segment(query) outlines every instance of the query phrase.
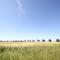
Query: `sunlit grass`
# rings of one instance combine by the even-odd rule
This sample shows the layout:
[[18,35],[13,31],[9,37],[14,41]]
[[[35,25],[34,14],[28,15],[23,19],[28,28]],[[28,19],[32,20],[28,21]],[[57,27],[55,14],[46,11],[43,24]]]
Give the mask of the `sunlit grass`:
[[60,42],[0,42],[0,46],[5,47],[25,47],[38,46],[51,46],[58,45],[59,44],[60,46]]
[[28,42],[13,42],[15,43],[11,42],[0,42],[0,60],[60,60],[60,42],[30,42],[32,43]]

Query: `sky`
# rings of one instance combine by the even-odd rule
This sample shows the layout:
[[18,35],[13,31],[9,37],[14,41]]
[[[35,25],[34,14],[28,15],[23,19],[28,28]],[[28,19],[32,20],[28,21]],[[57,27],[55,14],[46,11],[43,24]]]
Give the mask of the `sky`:
[[1,39],[4,40],[11,40],[15,39],[13,40],[17,39],[21,40],[22,38],[22,40],[27,39],[44,39],[48,40],[50,38],[53,40],[59,38],[60,38],[60,0],[0,0],[0,41]]

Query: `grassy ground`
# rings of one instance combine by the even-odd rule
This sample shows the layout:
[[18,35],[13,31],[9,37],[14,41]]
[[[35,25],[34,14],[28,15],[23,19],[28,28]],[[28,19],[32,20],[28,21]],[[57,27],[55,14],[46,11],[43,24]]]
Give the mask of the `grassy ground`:
[[[30,43],[32,44],[28,43],[20,43],[22,44],[18,43],[16,43],[12,44],[14,43],[9,43],[5,42],[7,43],[0,43],[0,47],[1,45],[0,50],[0,60],[60,60],[60,43],[46,43],[48,42],[44,43],[46,42],[42,43]],[[13,45],[15,44],[16,44],[17,45]],[[24,46],[24,44],[25,44],[25,45]],[[5,45],[5,46],[4,47],[4,45]]]
[[38,46],[49,46],[60,45],[60,42],[0,42],[0,46],[5,47],[25,47]]

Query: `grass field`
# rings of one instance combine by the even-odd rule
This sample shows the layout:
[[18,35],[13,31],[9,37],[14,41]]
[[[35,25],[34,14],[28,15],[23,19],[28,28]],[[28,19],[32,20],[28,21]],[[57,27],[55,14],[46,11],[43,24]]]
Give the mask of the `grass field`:
[[32,43],[27,42],[23,43],[25,42],[20,43],[22,42],[13,42],[15,43],[11,42],[0,42],[0,60],[60,60],[60,42],[32,42],[34,43],[30,42]]
[[38,46],[52,46],[57,45],[55,46],[60,45],[60,42],[0,42],[0,46],[5,47],[25,47]]

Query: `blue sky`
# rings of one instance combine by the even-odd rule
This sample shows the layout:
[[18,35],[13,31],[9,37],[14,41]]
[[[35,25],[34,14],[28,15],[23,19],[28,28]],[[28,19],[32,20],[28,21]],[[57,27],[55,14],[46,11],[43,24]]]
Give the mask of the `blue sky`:
[[14,39],[50,39],[48,38],[55,39],[60,38],[60,0],[0,0],[0,39],[4,40],[9,39],[7,40],[11,39],[9,40]]

